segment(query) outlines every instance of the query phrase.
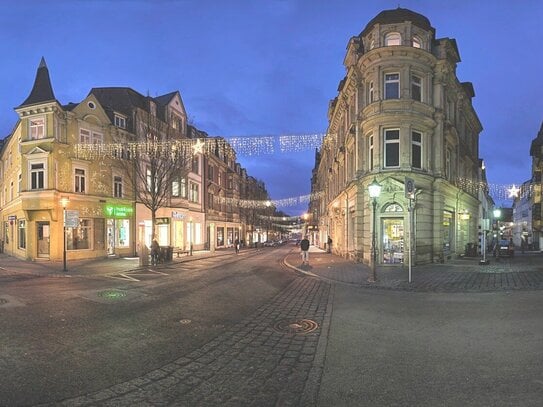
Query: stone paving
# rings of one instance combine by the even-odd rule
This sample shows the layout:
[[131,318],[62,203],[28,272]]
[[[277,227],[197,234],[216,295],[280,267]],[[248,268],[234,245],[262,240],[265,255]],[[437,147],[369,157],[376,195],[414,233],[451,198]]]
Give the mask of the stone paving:
[[352,284],[367,288],[374,288],[413,291],[446,292],[478,292],[512,290],[543,290],[543,254],[535,253],[520,255],[513,258],[491,259],[489,265],[479,265],[479,258],[468,258],[451,260],[444,264],[431,264],[412,267],[411,284],[409,281],[407,265],[387,266],[377,266],[377,282],[371,284],[367,281],[371,269],[366,265],[354,262],[313,248],[310,254],[310,266],[302,265],[300,256],[297,250],[293,250],[285,259],[286,265],[302,273],[320,278],[328,281]]
[[[297,278],[271,301],[258,309],[249,317],[198,349],[160,368],[144,375],[97,392],[51,404],[65,406],[180,406],[305,406],[315,405],[319,382],[321,378],[330,316],[330,284],[313,278]],[[317,322],[316,329],[310,332],[305,331],[302,319]],[[288,329],[282,331],[277,328],[277,322]]]

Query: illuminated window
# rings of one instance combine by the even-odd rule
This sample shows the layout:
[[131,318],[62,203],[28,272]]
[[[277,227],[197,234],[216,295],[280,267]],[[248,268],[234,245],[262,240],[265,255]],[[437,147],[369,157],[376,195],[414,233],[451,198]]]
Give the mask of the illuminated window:
[[26,247],[26,221],[24,220],[18,220],[18,248],[23,249],[27,248]]
[[389,74],[385,74],[385,92],[384,99],[398,99],[399,97],[400,80],[399,73],[391,73]]
[[385,39],[385,46],[397,46],[401,45],[401,37],[399,33],[393,32],[394,33],[390,33],[386,34]]
[[76,250],[91,249],[92,225],[92,219],[80,219],[78,227],[72,228],[66,228],[66,246],[67,250]]
[[399,167],[400,147],[399,132],[398,128],[394,130],[385,130],[384,145],[384,159],[385,167],[389,168],[392,167]]
[[33,140],[45,138],[45,120],[42,116],[38,118],[30,119],[29,123],[30,129],[30,139]]
[[189,194],[189,199],[191,202],[198,203],[199,201],[199,185],[191,182],[190,184],[189,182],[190,187]]

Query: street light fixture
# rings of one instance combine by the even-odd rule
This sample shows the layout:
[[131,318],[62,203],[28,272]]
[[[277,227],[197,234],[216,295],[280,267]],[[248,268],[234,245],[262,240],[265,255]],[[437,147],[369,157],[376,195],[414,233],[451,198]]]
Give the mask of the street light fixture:
[[69,202],[69,198],[67,197],[63,197],[59,200],[63,208],[63,271],[65,272],[67,271],[66,250],[66,245],[67,247],[66,240],[66,209]]
[[376,240],[376,212],[377,198],[379,197],[381,190],[381,185],[374,179],[368,187],[369,195],[372,200],[372,214],[373,218],[372,225],[373,223],[372,234],[371,247],[372,251],[371,268],[371,274],[368,279],[368,282],[372,282],[372,283],[377,281],[376,272],[377,253]]

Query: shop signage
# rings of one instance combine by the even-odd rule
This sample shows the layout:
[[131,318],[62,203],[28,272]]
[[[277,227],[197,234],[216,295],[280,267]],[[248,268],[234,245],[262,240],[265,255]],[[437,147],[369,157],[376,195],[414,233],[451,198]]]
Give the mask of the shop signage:
[[172,211],[172,218],[175,219],[183,219],[187,216],[184,214],[176,211]]
[[104,207],[105,216],[109,217],[118,218],[124,218],[131,217],[133,213],[133,207],[131,206],[119,205],[108,205]]
[[155,220],[155,224],[158,225],[165,224],[169,224],[170,222],[170,218],[156,218]]
[[65,222],[64,226],[70,228],[75,228],[79,226],[79,211],[77,210],[65,210]]
[[8,218],[9,221],[15,221],[17,218],[17,216],[15,215],[9,215]]

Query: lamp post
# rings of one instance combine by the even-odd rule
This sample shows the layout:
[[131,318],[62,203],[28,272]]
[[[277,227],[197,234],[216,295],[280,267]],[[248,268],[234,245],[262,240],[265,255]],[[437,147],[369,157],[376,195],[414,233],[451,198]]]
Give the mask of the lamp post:
[[63,208],[63,271],[65,272],[67,271],[66,250],[66,209],[67,205],[69,202],[69,198],[67,197],[62,197],[60,201]]
[[368,279],[368,282],[377,282],[376,269],[377,256],[376,237],[376,212],[377,198],[379,197],[381,190],[381,185],[374,179],[368,187],[369,195],[372,200],[372,218],[373,216],[372,225],[373,225],[372,229],[371,248],[372,252],[371,267],[371,274]]

